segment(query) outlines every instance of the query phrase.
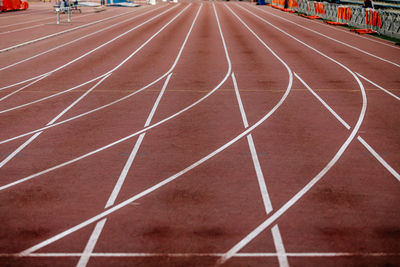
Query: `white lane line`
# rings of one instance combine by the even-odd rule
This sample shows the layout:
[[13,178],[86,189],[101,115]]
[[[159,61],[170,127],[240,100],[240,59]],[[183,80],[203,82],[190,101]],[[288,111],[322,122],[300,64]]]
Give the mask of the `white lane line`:
[[[117,40],[131,32],[137,29],[155,19],[166,13],[179,6],[180,4],[178,5],[168,9],[138,25],[121,34],[93,49],[78,57],[59,67],[45,73],[13,84],[1,87],[0,90],[2,90],[22,84],[38,78],[42,76],[47,74],[51,74],[60,70],[80,60],[85,57],[102,48]],[[103,76],[105,75],[107,74],[103,74]],[[100,76],[96,77],[99,78]]]
[[141,17],[149,13],[165,7],[166,6],[162,6],[157,8],[156,8],[140,14],[136,16],[129,18],[119,22],[103,28],[99,30],[92,32],[91,33],[78,38],[47,50],[27,58],[14,63],[0,68],[0,71],[7,69],[20,64],[28,61],[43,55],[51,52],[60,48],[67,46],[71,44],[89,37],[117,26],[124,23]]
[[80,267],[86,266],[89,260],[93,255],[93,251],[98,239],[105,224],[107,219],[105,218],[97,223],[94,230],[93,231],[85,248],[83,253],[79,255],[80,258],[78,263],[77,266]]
[[[285,254],[289,257],[304,257],[308,258],[317,257],[381,257],[400,256],[400,253],[392,252],[296,252],[290,253],[290,252]],[[103,253],[93,253],[89,255],[92,257],[116,257],[114,258],[123,257],[193,257],[219,257],[225,254],[223,253],[130,253],[107,252]],[[33,253],[22,257],[25,257],[70,257],[81,257],[84,253]],[[238,258],[267,257],[277,257],[280,255],[277,253],[270,253],[238,253],[233,256]],[[1,253],[0,257],[17,257],[21,255],[15,253],[11,254]]]
[[37,79],[22,87],[4,96],[0,98],[0,102],[17,93],[38,82],[43,79],[49,76],[49,74],[47,75],[43,75],[45,76],[40,77]]
[[[19,253],[20,257],[34,252],[86,226],[91,224],[128,205],[138,199],[145,196],[167,184],[173,181],[179,177],[212,157],[241,138],[258,125],[258,124],[252,127],[224,146],[179,172],[134,196],[83,222],[67,230]],[[228,63],[228,70],[223,80],[210,92],[205,96],[191,105],[177,113],[149,127],[154,127],[160,123],[170,118],[177,116],[181,113],[196,105],[206,98],[222,86],[229,77],[231,72],[232,66],[227,48],[222,31],[217,11],[213,2],[214,11],[216,18],[218,27],[225,53],[225,56]],[[270,116],[282,102],[282,100],[264,118],[264,120]],[[286,97],[291,87],[292,78],[290,80]],[[46,172],[59,167],[56,166],[45,171]],[[69,164],[71,163],[64,163],[58,166]],[[72,161],[80,160],[77,158]],[[96,153],[95,151],[88,154]],[[262,123],[262,119],[261,121],[258,123]]]
[[[266,120],[283,104],[291,90],[293,82],[293,76],[291,70],[281,58],[267,46],[266,47],[285,67],[289,74],[289,82],[285,93],[277,104],[262,118],[253,125],[230,141],[216,150],[179,172],[143,191],[97,215],[42,242],[19,253],[18,256],[24,256],[34,252],[48,245],[93,223],[98,221],[143,197],[153,192],[167,184],[175,180],[184,174],[195,168],[224,150],[248,134]],[[224,79],[216,88],[219,88],[228,78],[231,72],[231,63],[228,52],[222,32],[217,12],[215,8],[215,4],[213,4],[215,14],[225,52],[229,66],[228,71]],[[34,175],[36,176],[70,164],[92,154],[99,152],[99,149],[87,154],[83,157],[80,157],[68,162],[59,165]],[[133,135],[121,139],[117,142],[123,141],[133,136]],[[107,146],[108,147],[116,143],[115,141],[114,143]],[[191,106],[200,102],[198,101]],[[154,124],[153,127],[157,125],[158,124]],[[160,123],[166,120],[166,119],[160,122]],[[107,147],[103,147],[102,150]],[[30,177],[26,177],[28,178],[33,179]]]
[[[125,164],[117,182],[105,206],[105,210],[115,204],[115,201],[119,193],[126,178],[144,138],[147,133],[142,133],[139,137],[130,154],[128,159]],[[92,253],[104,227],[106,219],[104,219],[97,223],[95,228],[91,235],[82,255],[77,265],[78,267],[82,267],[86,266],[90,258],[90,254]],[[172,74],[172,72],[167,78],[158,96],[148,117],[145,123],[145,127],[149,125],[159,104],[164,93],[166,89]],[[199,11],[201,10],[202,4],[199,9]]]
[[[397,179],[400,180],[400,175],[382,158],[379,154],[375,152],[371,146],[367,144],[367,142],[359,136],[357,138],[367,149],[390,173]],[[349,130],[350,130],[350,126],[334,111],[325,102],[305,83],[295,72],[294,74],[298,80],[302,82],[305,87],[326,107],[336,118],[339,122],[340,122]],[[363,78],[365,77],[360,76]]]
[[[250,133],[247,137],[248,143],[252,158],[255,170],[262,197],[266,214],[269,214],[273,210],[271,201],[268,192],[264,177],[259,161],[253,139]],[[244,110],[237,83],[234,73],[232,73],[232,79],[236,95],[243,122],[245,128],[249,127],[246,114]]]
[[[268,12],[261,10],[264,13],[266,13],[278,18],[286,21],[304,29],[312,32],[319,35],[324,37],[332,41],[336,42],[353,49],[358,51],[362,53],[380,60],[393,65],[397,67],[400,67],[400,65],[396,63],[378,56],[368,52],[356,47],[326,35],[319,32],[306,27],[292,21]],[[251,12],[246,9],[245,10],[249,12]],[[239,7],[243,9],[245,8],[241,7]],[[256,16],[258,15],[253,14]]]
[[307,88],[309,92],[311,92],[313,96],[317,98],[330,113],[347,129],[350,130],[351,127],[330,107],[324,100],[311,89],[309,85],[304,82],[296,73],[294,73],[295,77]]
[[[227,58],[228,64],[228,69],[227,73],[222,81],[212,90],[207,94],[195,102],[185,108],[174,114],[150,126],[116,141],[93,151],[71,160],[42,171],[29,176],[18,180],[0,187],[0,191],[6,189],[24,182],[35,178],[41,175],[66,166],[95,154],[114,146],[131,138],[147,131],[167,121],[176,117],[200,103],[211,95],[221,87],[225,82],[228,78],[231,71],[231,63],[229,57]],[[196,16],[187,34],[175,61],[168,72],[161,76],[160,78],[143,88],[143,90],[159,81],[168,74],[174,69],[178,62],[189,37],[192,31],[197,18]]]
[[[148,39],[138,48],[116,66],[110,70],[106,73],[99,76],[91,80],[71,88],[54,94],[34,101],[16,106],[0,111],[0,114],[8,112],[14,110],[29,106],[60,95],[72,91],[85,85],[101,78],[114,72],[124,65],[128,61],[136,54],[142,49],[153,39],[161,32],[188,8],[191,4],[186,7],[180,12],[172,19]],[[161,13],[155,17],[143,23],[137,27],[139,27],[144,24],[163,14]],[[41,128],[43,130],[52,127],[59,124],[57,124]],[[44,75],[49,75],[55,72],[53,71],[48,73]],[[130,30],[130,31],[136,28],[136,27]],[[162,13],[167,12],[167,10]],[[96,49],[89,52],[90,53]],[[96,48],[97,49],[100,47]],[[70,62],[69,64],[73,61]],[[60,67],[61,68],[64,66]],[[80,115],[76,116],[77,117]]]
[[[45,23],[43,24],[39,24],[27,27],[11,30],[3,32],[0,32],[0,35],[12,33],[25,30],[39,27],[47,24]],[[80,18],[92,15],[94,14],[85,14],[87,15],[83,15],[78,18]],[[9,36],[8,38],[10,38]]]
[[129,14],[134,12],[136,11],[130,11],[121,14],[106,18],[96,21],[79,26],[69,29],[59,32],[45,36],[29,41],[16,45],[6,48],[0,50],[0,53],[6,52],[17,48],[31,44],[37,42],[47,39],[57,36],[76,30],[83,28],[100,23],[109,20]]
[[280,231],[277,224],[276,225],[272,227],[271,232],[272,230],[273,239],[277,252],[279,264],[282,267],[287,267],[290,265],[289,264],[286,251],[285,250],[280,232]]
[[362,74],[356,73],[357,75],[366,81],[370,83],[376,87],[380,89],[391,96],[400,101],[400,97],[396,95],[384,88],[375,83],[361,75]]
[[357,139],[365,146],[365,147],[385,168],[399,181],[400,181],[400,174],[393,169],[375,150],[362,138],[359,135]]
[[[348,68],[339,62],[329,57],[323,53],[303,42],[260,17],[244,9],[246,11],[256,17],[285,34],[321,55],[322,56],[339,65],[352,75],[357,82],[360,88],[362,96],[362,106],[359,117],[356,124],[351,133],[345,142],[340,148],[335,155],[323,169],[305,186],[294,196],[279,209],[268,218],[229,250],[225,255],[218,260],[217,264],[222,264],[231,258],[235,254],[248,244],[262,232],[273,223],[299,200],[318,182],[322,179],[322,178],[339,159],[353,140],[357,133],[364,119],[367,105],[367,100],[365,90],[361,82],[355,74]],[[238,17],[228,5],[227,7],[230,11]]]
[[[112,74],[108,74],[108,75],[103,77],[103,78],[87,91],[84,93],[77,99],[60,113],[47,124],[47,125],[51,125],[69,110],[82,100],[82,99],[92,91],[111,75]],[[2,161],[0,163],[0,168],[1,168],[6,164],[20,152],[28,145],[38,137],[42,132],[39,132],[30,138],[20,146],[6,158]]]
[[51,17],[45,18],[34,20],[29,21],[25,21],[13,24],[4,25],[0,26],[0,28],[4,28],[13,26],[17,26],[23,24],[29,24],[29,23],[41,21],[46,20],[50,20],[52,19],[53,21],[54,17],[53,16]]
[[[267,215],[274,210],[273,209],[271,201],[268,192],[265,180],[259,161],[257,152],[254,143],[251,133],[247,137],[249,147],[252,157],[254,167],[256,171],[256,174],[266,213]],[[289,265],[288,260],[285,254],[285,250],[278,226],[276,224],[272,230],[272,234],[276,250],[279,255],[278,259],[281,267],[288,267]],[[249,128],[248,127],[247,117],[243,106],[238,87],[235,75],[232,72],[232,79],[237,99],[245,128]]]

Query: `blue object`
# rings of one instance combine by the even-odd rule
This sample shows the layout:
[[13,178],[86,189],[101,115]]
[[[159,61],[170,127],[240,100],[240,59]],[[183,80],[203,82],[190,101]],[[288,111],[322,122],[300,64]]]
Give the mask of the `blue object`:
[[266,5],[266,4],[265,0],[258,0],[257,5]]

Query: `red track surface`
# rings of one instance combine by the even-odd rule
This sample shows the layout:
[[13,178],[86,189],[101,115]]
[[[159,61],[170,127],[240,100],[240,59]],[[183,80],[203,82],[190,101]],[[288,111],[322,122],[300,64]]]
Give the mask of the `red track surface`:
[[72,23],[55,24],[55,16],[45,4],[34,5],[30,11],[1,14],[0,19],[0,134],[0,218],[0,262],[2,266],[215,266],[400,266],[400,154],[400,48],[373,37],[360,36],[335,27],[270,8],[231,2],[186,2],[178,4],[162,4],[134,9],[108,8],[106,12],[95,13],[89,8],[72,17]]

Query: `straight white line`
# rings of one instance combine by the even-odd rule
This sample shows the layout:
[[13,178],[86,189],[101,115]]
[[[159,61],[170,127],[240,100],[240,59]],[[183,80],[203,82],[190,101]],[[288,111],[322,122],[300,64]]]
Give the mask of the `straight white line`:
[[89,260],[93,255],[93,251],[98,239],[105,224],[107,219],[105,217],[104,219],[98,222],[95,227],[84,250],[84,251],[80,256],[79,262],[78,262],[77,266],[80,267],[86,266]]
[[400,101],[400,97],[394,94],[386,89],[385,89],[377,84],[366,78],[360,74],[358,73],[356,73],[357,75],[366,81],[370,83],[376,87],[380,89],[391,96]]
[[148,11],[141,14],[124,20],[101,29],[73,40],[62,44],[53,48],[47,50],[22,60],[6,66],[0,68],[0,71],[10,68],[17,65],[46,54],[58,49],[66,46],[81,40],[87,38],[96,34],[117,26],[121,24],[135,19],[162,8],[166,6],[162,6]]
[[357,139],[367,148],[367,149],[387,170],[399,181],[400,181],[400,174],[393,169],[375,150],[362,138],[359,135]]
[[[87,91],[83,94],[71,104],[60,113],[47,124],[47,125],[51,125],[52,124],[69,110],[78,103],[88,94],[92,91],[111,75],[110,73],[109,75],[105,76],[97,83]],[[36,139],[42,132],[38,132],[30,138],[20,146],[5,159],[0,163],[0,168],[1,168],[6,164],[28,145]]]
[[271,230],[272,232],[274,244],[277,252],[279,263],[280,266],[283,267],[289,267],[289,264],[287,256],[283,243],[279,228],[278,227],[277,223],[275,226],[273,226]]
[[[264,205],[265,210],[267,215],[273,211],[272,204],[268,192],[265,180],[259,161],[257,152],[254,143],[251,133],[247,137],[249,148],[251,153],[254,166],[260,190]],[[278,259],[281,267],[289,267],[287,256],[286,258],[284,246],[282,241],[278,226],[276,224],[276,228],[272,228],[272,234],[276,250],[279,255]],[[235,75],[232,72],[232,79],[242,118],[245,128],[248,128],[248,123],[246,114],[243,106],[238,87]]]
[[[397,257],[400,256],[400,253],[392,252],[324,252],[302,252],[296,253],[285,253],[289,257],[355,257],[384,257],[393,256]],[[89,255],[92,257],[219,257],[225,254],[223,253],[120,253],[117,252],[113,253],[93,253]],[[84,253],[33,253],[22,257],[81,257]],[[246,258],[251,257],[277,257],[280,255],[277,253],[237,253],[232,257],[242,257]],[[8,254],[2,253],[0,257],[16,257],[21,256],[18,254]]]
[[[361,82],[355,74],[348,68],[339,62],[329,57],[323,53],[294,37],[288,33],[258,16],[244,9],[246,11],[256,17],[285,34],[326,58],[339,65],[352,75],[357,82],[360,88],[362,96],[362,108],[356,124],[348,138],[328,164],[304,187],[278,210],[262,223],[258,226],[238,243],[234,246],[222,257],[218,260],[217,264],[222,264],[228,260],[243,248],[268,227],[303,197],[314,185],[322,179],[322,178],[339,159],[343,154],[354,138],[362,123],[365,115],[367,104],[367,100],[365,90]],[[235,16],[241,20],[233,11],[230,7],[226,6]]]
[[42,37],[26,42],[16,45],[6,48],[0,50],[0,54],[1,53],[8,51],[24,46],[40,41],[51,38],[52,37],[60,35],[76,30],[93,25],[100,23],[104,21],[110,20],[114,18],[120,17],[127,14],[132,13],[137,11],[130,11],[121,14],[110,17],[96,21],[86,24],[69,29],[59,32]]
[[349,130],[350,130],[351,127],[330,107],[327,103],[308,86],[296,73],[294,73],[295,77],[312,93],[314,97],[316,97],[331,114],[334,115],[337,120]]
[[[121,34],[93,49],[78,57],[59,67],[43,74],[30,78],[26,80],[22,81],[9,85],[0,88],[0,90],[2,90],[19,85],[38,78],[42,76],[47,74],[51,74],[60,70],[80,60],[85,57],[102,48],[108,45],[118,39],[137,29],[151,21],[155,19],[177,7],[178,6],[173,6],[172,8],[168,9],[138,25]],[[99,76],[96,78],[99,78],[115,70],[115,68],[111,70],[109,72]],[[119,64],[116,68],[119,68]]]
[[[128,159],[125,164],[125,165],[105,206],[105,210],[113,205],[119,193],[126,178],[136,156],[139,149],[144,138],[146,133],[142,133],[139,137],[130,154]],[[95,228],[91,235],[87,244],[85,248],[84,253],[80,259],[77,265],[78,267],[82,267],[86,266],[90,258],[90,255],[93,251],[103,229],[106,221],[106,219],[104,219],[97,223]],[[146,126],[149,125],[168,84],[172,73],[167,77],[167,78],[158,96],[148,117],[145,124]]]
[[4,28],[13,26],[17,26],[22,24],[26,24],[30,23],[35,22],[46,20],[54,19],[53,15],[52,17],[45,18],[41,19],[34,20],[21,22],[13,24],[4,25],[0,26],[0,28]]
[[[397,67],[400,67],[400,65],[396,63],[386,59],[382,58],[371,53],[365,51],[359,48],[353,46],[344,42],[338,40],[316,31],[308,28],[292,21],[281,17],[262,10],[260,10],[264,13],[269,14],[273,16],[286,21],[304,29],[312,32],[319,35],[324,37],[332,41],[336,42],[353,49],[370,56],[385,62],[393,65]],[[243,9],[245,8],[241,7],[239,7]],[[245,10],[249,12],[251,11],[246,10],[248,9]]]
[[[269,214],[273,210],[271,201],[268,192],[264,177],[259,161],[253,139],[251,133],[247,137],[248,143],[252,158],[255,170],[262,197],[266,214]],[[232,79],[239,107],[244,125],[245,129],[249,127],[246,114],[244,110],[237,83],[234,73],[232,73]]]

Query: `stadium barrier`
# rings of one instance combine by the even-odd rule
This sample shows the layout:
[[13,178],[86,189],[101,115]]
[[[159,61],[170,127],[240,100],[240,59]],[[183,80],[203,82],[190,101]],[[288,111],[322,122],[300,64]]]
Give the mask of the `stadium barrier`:
[[[321,18],[330,24],[342,25],[346,25],[361,29],[359,33],[364,33],[376,32],[376,33],[393,37],[400,38],[400,13],[378,9],[366,8],[359,6],[347,6],[334,3],[303,0],[286,0],[287,8],[288,10],[295,11],[310,19]],[[275,7],[277,6],[284,11],[285,0],[266,0],[266,2]]]

